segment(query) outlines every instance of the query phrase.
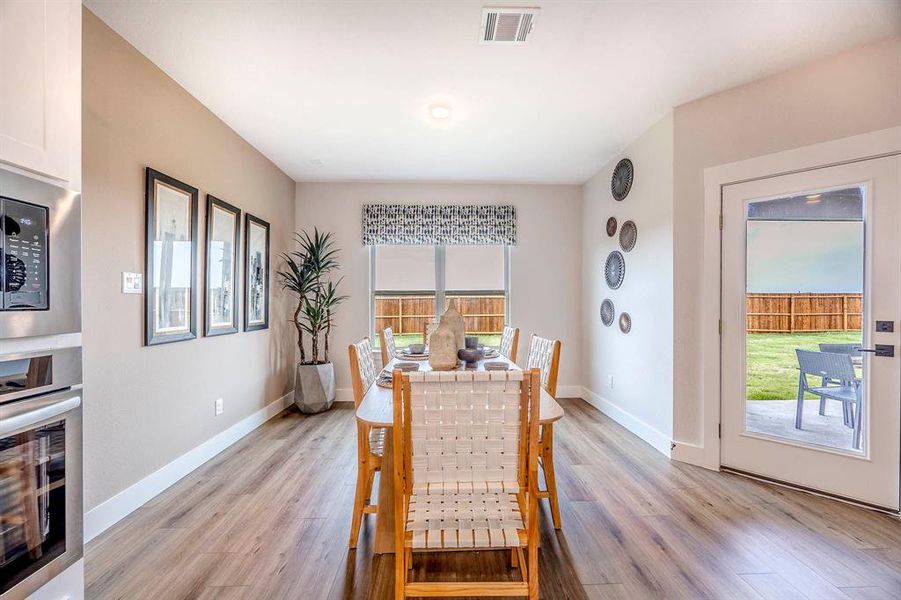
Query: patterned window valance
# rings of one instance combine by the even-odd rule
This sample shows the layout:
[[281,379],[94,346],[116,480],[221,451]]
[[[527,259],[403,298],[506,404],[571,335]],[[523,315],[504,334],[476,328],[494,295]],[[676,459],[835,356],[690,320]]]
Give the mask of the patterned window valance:
[[362,216],[362,236],[364,245],[470,245],[493,244],[516,245],[516,210],[514,206],[482,205],[364,205]]

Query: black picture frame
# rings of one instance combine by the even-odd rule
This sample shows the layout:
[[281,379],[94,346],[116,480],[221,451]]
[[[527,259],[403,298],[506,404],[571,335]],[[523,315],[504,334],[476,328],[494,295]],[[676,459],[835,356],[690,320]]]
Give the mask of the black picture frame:
[[[244,235],[244,331],[251,331],[269,329],[269,296],[270,244],[270,224],[254,215],[245,212]],[[254,250],[251,239],[254,228],[264,229],[265,251],[260,257],[253,257]],[[262,319],[253,319],[256,303],[253,298],[257,282],[253,279],[259,275],[262,286],[261,296],[263,311]],[[259,258],[265,263],[260,265],[252,264],[253,258]]]
[[[204,281],[204,336],[209,337],[238,333],[239,329],[238,303],[239,291],[239,282],[241,274],[240,263],[241,219],[242,210],[210,194],[206,194],[206,228]],[[231,257],[233,268],[233,275],[231,299],[231,324],[227,326],[215,325],[212,321],[211,311],[214,294],[211,288],[212,282],[212,246],[214,234],[214,217],[218,209],[234,216],[234,228],[232,233],[233,247]]]
[[[198,248],[198,189],[147,166],[145,172],[145,214],[146,218],[145,239],[145,324],[144,341],[147,346],[190,340],[197,338]],[[185,234],[190,236],[190,240],[171,240],[173,249],[168,256],[161,256],[161,262],[167,262],[166,269],[170,278],[175,276],[175,268],[182,272],[181,279],[190,285],[187,289],[190,297],[181,301],[189,314],[183,319],[184,327],[169,327],[173,330],[167,333],[156,327],[155,306],[157,295],[155,284],[157,277],[154,268],[156,263],[155,256],[157,245],[157,219],[160,212],[157,208],[159,189],[169,189],[185,197],[187,215],[184,224]],[[184,262],[183,252],[174,252],[175,242],[189,242],[189,255],[187,264],[170,262],[180,256]],[[185,276],[184,270],[189,268],[189,275]]]

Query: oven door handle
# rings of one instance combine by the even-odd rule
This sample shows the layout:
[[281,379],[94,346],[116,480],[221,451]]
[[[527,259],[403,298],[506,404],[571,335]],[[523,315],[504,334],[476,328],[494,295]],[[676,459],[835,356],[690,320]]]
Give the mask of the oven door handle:
[[76,394],[52,403],[43,405],[30,411],[24,412],[5,418],[0,419],[0,437],[5,436],[12,432],[24,429],[41,422],[55,417],[78,408],[81,404],[81,396]]

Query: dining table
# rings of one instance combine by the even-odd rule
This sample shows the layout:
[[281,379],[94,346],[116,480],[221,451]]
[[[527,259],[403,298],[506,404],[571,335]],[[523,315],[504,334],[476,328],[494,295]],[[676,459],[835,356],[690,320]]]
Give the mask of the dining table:
[[[394,489],[392,477],[382,475],[391,473],[393,461],[393,437],[390,431],[393,427],[393,389],[381,387],[374,382],[366,392],[356,411],[357,420],[369,426],[387,429],[384,441],[381,472],[379,478],[376,514],[376,529],[373,542],[373,552],[377,554],[389,554],[395,552],[394,533]],[[539,425],[549,425],[561,419],[565,415],[562,406],[542,387],[540,391]],[[459,369],[486,371],[485,362],[505,362],[509,370],[522,370],[518,365],[501,354],[500,356],[479,360],[474,368],[460,365]],[[402,355],[393,359],[384,367],[390,373],[398,362],[414,362]],[[432,371],[427,360],[419,360],[419,371]]]

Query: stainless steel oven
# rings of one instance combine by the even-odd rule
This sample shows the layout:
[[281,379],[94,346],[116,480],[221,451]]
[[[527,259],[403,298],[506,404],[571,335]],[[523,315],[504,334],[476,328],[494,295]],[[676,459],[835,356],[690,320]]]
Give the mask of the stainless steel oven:
[[0,596],[5,600],[22,600],[83,557],[82,474],[82,431],[81,348],[73,347],[44,352],[24,353],[0,357]]
[[62,188],[11,172],[0,169],[0,315],[0,341],[18,338],[75,333],[81,332],[80,258],[81,236],[80,195]]

